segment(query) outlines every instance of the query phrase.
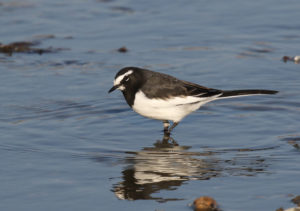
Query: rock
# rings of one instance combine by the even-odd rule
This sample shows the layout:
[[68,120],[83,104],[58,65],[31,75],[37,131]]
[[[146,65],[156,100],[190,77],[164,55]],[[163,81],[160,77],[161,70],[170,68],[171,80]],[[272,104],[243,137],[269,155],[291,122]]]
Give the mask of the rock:
[[219,211],[218,205],[216,201],[212,198],[208,196],[202,196],[196,199],[195,199],[193,204],[194,206],[194,210],[197,211]]

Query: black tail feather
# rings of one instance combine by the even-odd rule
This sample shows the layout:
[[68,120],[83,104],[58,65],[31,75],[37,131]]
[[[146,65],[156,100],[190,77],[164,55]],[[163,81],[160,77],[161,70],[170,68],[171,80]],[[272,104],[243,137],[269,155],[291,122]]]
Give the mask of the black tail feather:
[[222,98],[225,97],[223,98],[230,97],[236,97],[246,95],[244,96],[249,95],[255,95],[270,94],[274,94],[278,93],[278,91],[270,90],[226,90],[228,91],[223,91],[222,95],[218,97]]

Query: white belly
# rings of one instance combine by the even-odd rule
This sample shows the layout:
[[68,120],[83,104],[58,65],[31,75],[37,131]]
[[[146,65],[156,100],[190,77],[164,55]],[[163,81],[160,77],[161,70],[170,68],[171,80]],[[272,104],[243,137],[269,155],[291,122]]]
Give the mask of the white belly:
[[217,98],[218,97],[204,98],[194,97],[190,96],[186,97],[175,97],[167,100],[157,99],[150,99],[145,96],[140,90],[136,94],[133,106],[132,105],[133,110],[143,116],[154,119],[161,120],[170,120],[176,122],[181,121],[185,116],[198,109],[204,104]]

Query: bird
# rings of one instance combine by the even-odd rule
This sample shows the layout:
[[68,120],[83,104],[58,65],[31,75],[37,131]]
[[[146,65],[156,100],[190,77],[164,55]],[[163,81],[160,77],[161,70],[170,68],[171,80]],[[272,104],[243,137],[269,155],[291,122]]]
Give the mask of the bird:
[[[134,111],[143,116],[148,118],[162,121],[164,134],[171,134],[171,132],[179,123],[184,117],[197,110],[202,106],[207,103],[215,100],[243,96],[269,94],[275,94],[279,91],[272,90],[256,89],[232,90],[225,90],[210,88],[186,81],[178,79],[170,75],[150,70],[137,67],[124,67],[116,73],[113,83],[113,87],[107,92],[110,93],[117,89],[121,91],[127,103]],[[169,121],[173,122],[171,126]]]

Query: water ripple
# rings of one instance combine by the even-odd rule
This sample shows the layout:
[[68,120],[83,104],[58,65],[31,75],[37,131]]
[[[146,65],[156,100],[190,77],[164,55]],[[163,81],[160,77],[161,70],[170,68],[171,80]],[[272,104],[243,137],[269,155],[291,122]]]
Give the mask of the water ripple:
[[49,101],[42,104],[36,105],[15,105],[9,106],[9,111],[13,110],[13,114],[9,114],[3,115],[0,121],[7,122],[19,123],[30,120],[39,119],[54,119],[61,120],[69,118],[84,118],[89,117],[96,115],[100,118],[103,117],[103,118],[110,114],[122,113],[123,112],[128,111],[128,107],[112,106],[108,108],[105,105],[94,102],[83,102],[85,103],[68,100],[66,101]]

